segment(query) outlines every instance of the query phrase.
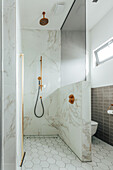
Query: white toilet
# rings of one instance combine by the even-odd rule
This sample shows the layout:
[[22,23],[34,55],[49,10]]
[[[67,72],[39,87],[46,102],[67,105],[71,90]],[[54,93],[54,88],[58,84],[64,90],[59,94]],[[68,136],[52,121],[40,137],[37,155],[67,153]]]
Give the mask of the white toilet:
[[91,121],[91,136],[93,136],[96,132],[98,127],[98,123],[94,121]]

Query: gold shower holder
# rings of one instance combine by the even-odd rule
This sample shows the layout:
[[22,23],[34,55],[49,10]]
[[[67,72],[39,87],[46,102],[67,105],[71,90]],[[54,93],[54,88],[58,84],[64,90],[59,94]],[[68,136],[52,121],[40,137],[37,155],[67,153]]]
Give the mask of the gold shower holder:
[[42,90],[43,85],[39,85],[41,88]]
[[42,92],[42,86],[43,88],[42,81],[42,55],[40,58],[40,76],[37,78],[40,82],[39,86],[40,86]]

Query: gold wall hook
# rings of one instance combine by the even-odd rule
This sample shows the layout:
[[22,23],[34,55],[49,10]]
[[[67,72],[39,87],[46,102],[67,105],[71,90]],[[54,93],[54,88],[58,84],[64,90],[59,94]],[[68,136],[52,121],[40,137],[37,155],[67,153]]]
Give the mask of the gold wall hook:
[[108,108],[107,111],[110,110],[113,105],[112,103]]

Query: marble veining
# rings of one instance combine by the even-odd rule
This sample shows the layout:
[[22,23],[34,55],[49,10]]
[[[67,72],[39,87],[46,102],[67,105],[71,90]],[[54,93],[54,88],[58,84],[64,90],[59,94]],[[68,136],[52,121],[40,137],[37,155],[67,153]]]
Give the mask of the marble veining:
[[3,137],[3,159],[2,161],[3,165],[2,169],[5,170],[16,169],[16,1],[14,0],[9,0],[11,1],[4,0],[3,3],[3,49],[2,47],[3,53],[3,70],[2,75],[3,87],[2,91],[3,91]]
[[[91,143],[90,138],[90,112],[88,103],[89,99],[89,90],[87,94],[86,93],[89,88],[86,82],[82,82],[64,87],[60,88],[60,71],[61,49],[61,36],[59,31],[22,30],[22,35],[23,49],[25,57],[25,97],[24,95],[25,103],[25,124],[24,133],[27,135],[54,135],[59,134],[62,139],[66,142],[82,161],[87,161],[91,160],[91,153],[90,148]],[[16,169],[16,125],[17,101],[16,97],[17,89],[16,78],[16,58],[16,1],[12,0],[8,1],[4,0],[3,3],[3,25],[4,29],[3,36],[3,54],[3,85],[4,83],[3,94],[4,105],[3,112],[3,129],[4,133],[3,139],[4,143],[3,148],[3,158],[4,170]],[[40,72],[39,63],[41,54],[43,57],[43,84],[47,86],[43,90],[42,95],[44,99],[45,109],[46,110],[45,115],[41,120],[36,119],[33,113],[33,110],[36,98],[38,86],[37,78]],[[74,105],[70,105],[68,102],[68,95],[73,92],[76,100]],[[62,168],[64,168],[65,164],[61,162],[57,162],[57,165]],[[59,139],[59,143],[66,148],[68,147],[62,143]],[[38,108],[38,113],[42,112],[40,111],[40,104]],[[73,165],[67,165],[67,169],[71,166]],[[37,151],[34,147],[33,152]],[[17,52],[20,53],[20,49],[18,49]],[[21,128],[19,134],[21,137]],[[43,161],[41,166],[45,165]],[[18,109],[21,110],[21,105]],[[18,117],[21,121],[21,117],[17,116]],[[53,147],[53,154],[55,151]],[[55,160],[49,160],[51,162]],[[49,144],[49,140],[47,143]],[[29,164],[32,165],[33,163]],[[53,166],[50,167],[54,168]]]
[[[90,86],[88,82],[82,81],[84,82],[81,82],[73,84],[60,88],[60,107],[58,113],[59,113],[58,118],[59,116],[59,134],[60,136],[77,155],[82,161],[91,161],[91,120],[90,114],[91,112],[90,110],[91,106],[89,100],[90,102]],[[67,97],[71,94],[74,94],[75,98],[75,103],[72,105],[68,102],[69,98]]]
[[[60,76],[61,56],[60,52],[61,50],[61,46],[60,31],[52,31],[30,30],[22,30],[22,35],[23,49],[25,57],[25,83],[24,87],[25,91],[24,100],[24,135],[55,135],[59,134],[62,139],[66,142],[82,161],[91,161],[91,141],[90,134],[91,128],[90,123],[91,125],[90,108],[90,86],[88,82],[82,81],[84,82],[74,83],[60,88]],[[45,109],[45,114],[41,119],[37,119],[34,115],[34,106],[36,98],[38,87],[38,82],[37,78],[40,73],[40,56],[43,56],[43,85],[45,85],[41,94],[42,95]],[[68,102],[70,94],[74,94],[75,98],[75,103],[72,105]],[[37,114],[41,115],[41,106],[39,101],[37,108]]]
[[[60,55],[61,48],[60,31],[52,31],[30,30],[22,30],[22,36],[23,48],[25,59],[25,83],[24,90],[25,88],[24,103],[24,108],[25,106],[24,113],[25,113],[24,120],[24,134],[27,135],[53,135],[58,134],[58,131],[56,127],[57,113],[57,109],[53,108],[57,108],[58,98],[57,90],[60,86],[60,67],[61,53]],[[38,88],[38,82],[37,78],[40,74],[40,56],[44,57],[43,58],[43,83],[44,87],[43,90],[40,95],[42,95],[45,109],[45,114],[43,118],[41,119],[37,119],[34,115],[34,107],[36,99]],[[41,106],[39,101],[37,108],[37,113],[41,115]]]

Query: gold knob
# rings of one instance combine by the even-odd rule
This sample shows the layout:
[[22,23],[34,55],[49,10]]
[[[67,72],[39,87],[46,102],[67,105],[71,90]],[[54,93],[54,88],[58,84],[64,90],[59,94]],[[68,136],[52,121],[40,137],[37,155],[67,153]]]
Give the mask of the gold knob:
[[38,77],[39,82],[42,78],[40,77]]

